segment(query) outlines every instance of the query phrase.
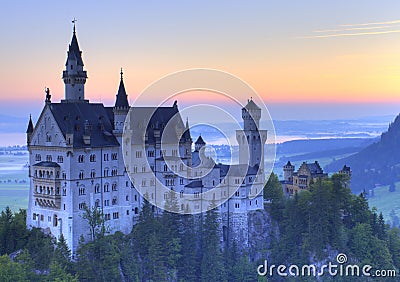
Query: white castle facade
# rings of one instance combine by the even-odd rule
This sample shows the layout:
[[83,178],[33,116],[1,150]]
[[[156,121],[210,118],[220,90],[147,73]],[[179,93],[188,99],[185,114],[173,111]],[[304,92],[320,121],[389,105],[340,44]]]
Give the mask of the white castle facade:
[[[73,36],[69,48],[63,78],[65,85],[65,99],[58,103],[53,103],[48,89],[44,107],[35,126],[30,118],[27,133],[30,167],[29,172],[30,182],[29,203],[27,217],[27,228],[40,228],[58,238],[63,235],[74,256],[82,236],[88,241],[91,235],[88,223],[82,217],[85,206],[99,208],[103,213],[108,230],[112,233],[120,231],[126,234],[130,232],[138,218],[143,202],[143,197],[135,187],[143,188],[150,200],[157,196],[155,177],[167,187],[180,193],[197,194],[212,190],[215,198],[225,199],[218,209],[221,215],[221,240],[237,240],[245,246],[248,242],[247,224],[249,211],[263,209],[264,157],[264,145],[267,139],[267,132],[258,128],[262,110],[251,100],[242,110],[244,128],[236,133],[240,153],[239,165],[217,164],[209,158],[206,166],[212,169],[206,174],[199,169],[186,169],[198,167],[200,160],[200,155],[205,144],[201,135],[197,140],[193,151],[189,125],[183,123],[176,103],[170,107],[158,107],[151,118],[146,132],[145,153],[130,157],[146,159],[151,168],[135,167],[127,169],[123,159],[122,140],[126,117],[130,109],[121,71],[121,77],[114,107],[107,107],[100,103],[91,103],[85,99],[84,88],[87,76],[78,43],[74,26]],[[178,148],[161,149],[160,144],[164,131],[164,125],[170,121],[175,115],[177,127],[182,132]],[[174,167],[173,162],[180,160],[186,167]],[[193,213],[203,208],[194,204]],[[132,182],[127,171],[134,171]],[[230,198],[232,187],[239,187]],[[176,170],[187,170],[177,175]],[[141,180],[136,181],[135,172]],[[188,207],[181,205],[182,211]]]

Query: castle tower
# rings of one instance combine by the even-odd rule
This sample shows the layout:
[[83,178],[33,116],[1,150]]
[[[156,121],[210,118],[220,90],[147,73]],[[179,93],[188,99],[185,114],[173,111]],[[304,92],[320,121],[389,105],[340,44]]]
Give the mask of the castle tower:
[[244,124],[243,130],[237,130],[236,134],[236,138],[239,145],[239,163],[244,164],[248,163],[251,167],[258,166],[262,167],[260,172],[264,171],[263,170],[264,165],[264,145],[267,139],[267,130],[259,130],[259,124],[261,117],[261,109],[256,105],[252,99],[250,99],[247,104],[242,110],[242,117]]
[[295,166],[290,163],[290,161],[288,161],[288,163],[283,167],[284,175],[284,179],[285,181],[289,181],[289,182],[293,181],[293,176],[295,168]]
[[125,120],[129,110],[129,104],[124,84],[123,79],[123,72],[121,67],[120,78],[120,82],[118,91],[116,97],[116,101],[113,109],[114,115],[114,128],[113,133],[117,135],[122,135]]
[[83,70],[83,66],[84,66],[82,58],[82,52],[80,51],[76,35],[75,24],[75,20],[74,23],[73,32],[73,36],[67,54],[68,54],[66,64],[65,63],[66,68],[63,72],[63,79],[65,86],[65,100],[62,100],[62,102],[89,102],[86,100],[84,100],[84,85],[86,81],[87,75],[86,71]]

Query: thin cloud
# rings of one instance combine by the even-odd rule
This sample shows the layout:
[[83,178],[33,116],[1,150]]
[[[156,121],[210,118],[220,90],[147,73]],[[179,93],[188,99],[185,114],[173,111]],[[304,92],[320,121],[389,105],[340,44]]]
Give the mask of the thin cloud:
[[387,34],[394,33],[400,33],[400,29],[398,30],[379,31],[377,32],[369,32],[351,33],[344,33],[332,34],[322,35],[308,36],[298,37],[301,38],[308,38],[306,39],[315,38],[321,38],[340,37],[358,36],[373,35]]
[[298,38],[304,38],[308,39],[317,38],[345,37],[358,36],[377,35],[397,33],[400,33],[399,24],[400,20],[394,20],[390,21],[386,21],[365,23],[351,24],[342,24],[333,29],[325,29],[313,30],[312,33],[320,33],[317,35],[313,35],[297,37]]
[[344,24],[338,26],[349,27],[366,26],[373,25],[383,25],[392,24],[396,24],[400,23],[400,20],[393,20],[391,21],[372,22],[368,23],[350,24]]
[[397,25],[384,25],[386,26],[381,26],[363,27],[346,28],[340,29],[334,29],[316,30],[315,30],[311,32],[318,33],[335,32],[351,31],[356,30],[367,30],[382,29],[386,29],[396,27],[400,27]]

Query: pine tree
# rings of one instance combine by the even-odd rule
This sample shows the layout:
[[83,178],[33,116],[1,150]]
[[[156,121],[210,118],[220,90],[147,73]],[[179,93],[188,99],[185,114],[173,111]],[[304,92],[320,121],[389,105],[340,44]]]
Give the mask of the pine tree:
[[178,261],[180,258],[181,245],[179,233],[179,227],[181,223],[181,215],[177,213],[179,210],[177,199],[174,191],[170,191],[168,195],[166,203],[166,207],[160,219],[160,223],[162,228],[161,232],[158,232],[160,238],[159,239],[163,247],[164,256],[166,260],[165,264],[168,271],[171,280],[176,280]]
[[226,277],[224,266],[223,257],[220,246],[219,225],[218,219],[219,215],[216,208],[214,203],[211,203],[210,209],[206,213],[206,215],[203,226],[202,243],[201,275],[201,281],[207,282],[210,281],[224,281]]
[[64,269],[68,272],[72,272],[73,266],[71,260],[71,252],[67,245],[66,241],[62,233],[61,235],[58,242],[56,243],[56,247],[54,253],[54,257],[53,262],[56,262],[60,267]]
[[179,236],[181,244],[181,255],[178,262],[178,276],[180,280],[185,281],[199,281],[200,266],[200,262],[198,258],[199,252],[199,238],[198,234],[199,229],[195,222],[195,216],[190,214],[181,215],[180,235]]

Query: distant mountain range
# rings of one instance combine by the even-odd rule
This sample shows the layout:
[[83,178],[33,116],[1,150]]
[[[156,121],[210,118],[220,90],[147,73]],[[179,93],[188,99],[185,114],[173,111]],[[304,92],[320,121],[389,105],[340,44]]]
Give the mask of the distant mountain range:
[[391,184],[400,180],[400,114],[389,126],[388,132],[383,133],[378,141],[368,146],[359,152],[353,155],[333,162],[325,167],[325,170],[332,172],[336,171],[345,165],[349,165],[353,171],[352,176],[351,185],[353,192],[358,193],[365,189],[368,190],[374,187],[378,184],[387,185]]

